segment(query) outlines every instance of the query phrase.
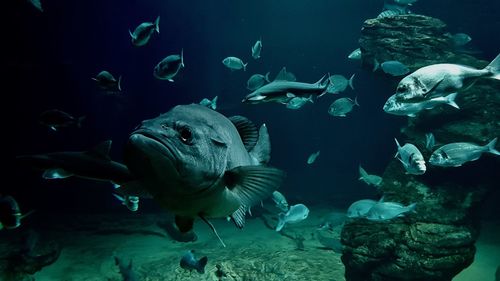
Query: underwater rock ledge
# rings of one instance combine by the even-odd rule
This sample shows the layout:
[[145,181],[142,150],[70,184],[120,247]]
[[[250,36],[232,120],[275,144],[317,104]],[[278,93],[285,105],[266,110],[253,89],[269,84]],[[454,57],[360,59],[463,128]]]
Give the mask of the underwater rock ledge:
[[[398,160],[391,161],[383,174],[383,183],[380,190],[386,201],[394,201],[404,204],[417,203],[416,213],[386,222],[373,222],[362,219],[347,221],[342,231],[341,241],[344,246],[342,261],[346,267],[346,281],[394,281],[398,280],[427,281],[451,281],[454,276],[473,262],[475,251],[474,244],[479,234],[478,210],[488,191],[498,187],[500,175],[485,174],[484,171],[492,170],[500,165],[500,158],[483,155],[481,159],[456,168],[439,168],[428,165],[427,174],[420,176],[407,175]],[[404,15],[386,18],[370,19],[364,23],[359,40],[364,67],[371,69],[375,61],[399,60],[413,71],[423,66],[444,62],[462,64],[482,69],[489,63],[468,55],[455,52],[446,29],[446,24],[437,19],[421,15]],[[414,118],[409,118],[408,125],[401,129],[406,138],[399,141],[403,143],[410,142],[416,145],[427,160],[432,152],[425,149],[425,133],[433,132],[438,145],[454,142],[466,141],[483,145],[500,135],[500,82],[492,79],[481,79],[473,86],[459,93],[457,100],[460,110],[444,106],[423,112]]]

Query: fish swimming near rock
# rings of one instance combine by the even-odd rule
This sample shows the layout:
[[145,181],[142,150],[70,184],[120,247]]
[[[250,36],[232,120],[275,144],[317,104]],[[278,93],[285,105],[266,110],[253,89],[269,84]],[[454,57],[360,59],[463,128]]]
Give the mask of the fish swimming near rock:
[[410,212],[414,212],[416,208],[416,203],[413,203],[407,206],[405,206],[399,203],[393,202],[386,202],[380,201],[373,205],[364,217],[369,220],[376,221],[380,222],[390,220],[397,217],[403,217],[406,213]]
[[289,205],[284,195],[278,191],[274,191],[272,194],[272,199],[277,207],[284,212],[288,211],[289,207]]
[[153,73],[154,77],[161,80],[166,80],[170,82],[174,82],[173,78],[177,75],[180,70],[185,67],[184,62],[183,49],[181,49],[181,53],[179,55],[177,54],[170,55],[166,57],[155,66]]
[[407,100],[416,98],[419,99],[423,98],[448,95],[459,91],[470,86],[479,78],[488,78],[500,80],[500,53],[489,65],[482,69],[478,69],[467,66],[454,64],[435,64],[423,67],[403,78],[399,83],[396,90],[396,96],[400,99]]
[[360,174],[359,180],[361,180],[367,184],[368,185],[372,185],[378,187],[381,185],[382,181],[382,177],[375,175],[368,174],[360,165],[358,171],[359,169],[359,176]]
[[319,150],[315,152],[310,155],[307,160],[307,164],[313,164],[319,156],[320,155],[320,151]]
[[295,109],[293,110],[299,109],[305,105],[306,103],[311,102],[309,103],[314,103],[313,99],[311,94],[309,97],[294,97],[286,103],[286,107],[289,109]]
[[410,70],[407,66],[402,63],[401,62],[392,60],[393,61],[387,61],[383,62],[380,66],[383,71],[384,72],[393,76],[400,76],[408,74]]
[[395,139],[397,146],[397,152],[395,156],[402,164],[405,169],[407,174],[420,175],[424,174],[426,170],[425,160],[422,154],[415,145],[408,143],[401,147],[397,139]]
[[101,89],[112,92],[120,91],[122,90],[121,85],[122,76],[119,76],[118,80],[109,72],[105,70],[103,70],[94,78],[90,78],[95,81],[96,81],[97,84]]
[[244,69],[242,70],[246,71],[246,67],[248,63],[242,63],[244,62],[240,59],[236,57],[231,56],[223,59],[222,63],[228,68],[232,71],[237,70]]
[[216,96],[211,100],[210,100],[206,98],[202,99],[199,104],[205,106],[214,110],[218,109],[217,108],[217,106],[218,96]]
[[21,220],[32,213],[33,211],[29,212],[25,214],[22,214],[18,204],[16,200],[11,196],[7,196],[0,194],[0,230],[4,229],[11,229],[18,228],[21,224]]
[[264,75],[260,74],[255,74],[250,77],[247,82],[247,89],[253,91],[261,87],[265,84],[270,82],[269,77],[270,72],[268,72]]
[[369,199],[363,199],[354,202],[349,206],[347,210],[346,215],[348,218],[361,218],[365,216],[368,212],[377,202],[377,201]]
[[495,148],[497,142],[497,138],[495,138],[484,146],[480,146],[476,144],[467,142],[459,142],[447,144],[439,148],[433,152],[429,159],[429,163],[435,166],[446,167],[457,167],[462,165],[467,162],[474,161],[479,159],[483,153],[490,153],[496,155],[500,155],[500,151]]
[[259,130],[250,120],[241,116],[227,117],[202,105],[192,104],[190,105],[180,105],[153,119],[146,120],[130,135],[125,151],[124,159],[128,167],[141,183],[145,190],[163,207],[175,215],[175,223],[181,233],[191,232],[195,218],[200,218],[208,224],[216,236],[220,239],[215,229],[208,219],[230,217],[237,227],[243,228],[245,215],[249,208],[266,198],[281,185],[285,175],[281,170],[266,165],[270,158],[270,141],[266,126],[262,125]]
[[205,272],[205,268],[208,262],[208,258],[209,257],[205,256],[197,260],[194,255],[195,251],[191,250],[184,254],[180,261],[180,267],[186,270],[190,271],[195,270],[199,273],[203,274]]
[[54,110],[49,110],[42,112],[39,118],[40,124],[46,126],[52,130],[57,131],[62,128],[74,127],[81,128],[82,123],[87,117],[83,116],[76,118],[65,112],[57,109],[52,109]]
[[114,256],[115,264],[118,268],[123,281],[139,281],[139,279],[138,275],[133,269],[132,262],[132,258],[127,265],[120,257]]
[[279,232],[287,223],[296,223],[304,220],[308,217],[309,211],[309,209],[303,204],[298,204],[291,206],[289,210],[285,213],[280,213],[278,219],[278,223],[275,230]]
[[296,82],[295,75],[287,71],[284,66],[273,81],[259,88],[245,97],[242,101],[243,103],[254,104],[269,102],[276,102],[284,104],[288,103],[292,99],[296,97],[308,97],[311,95],[320,96],[331,91],[331,84],[328,78],[328,75],[323,76],[320,80],[313,84],[300,82]]
[[160,16],[158,16],[154,22],[146,22],[142,23],[138,26],[137,26],[133,32],[129,30],[129,33],[131,37],[131,41],[134,46],[143,46],[149,42],[150,38],[154,32],[158,33],[160,32],[159,28]]
[[354,106],[359,106],[359,104],[357,100],[357,97],[353,100],[349,98],[343,97],[345,98],[340,98],[336,100],[329,106],[328,111],[329,114],[336,117],[346,117],[347,113],[351,112]]
[[251,53],[253,58],[256,59],[260,58],[261,54],[262,46],[262,39],[260,39],[252,46],[251,51]]
[[348,58],[354,60],[361,60],[362,56],[362,53],[360,48],[357,48],[348,55]]
[[396,95],[392,95],[386,102],[383,107],[383,110],[387,113],[396,115],[414,117],[422,111],[426,110],[430,110],[438,106],[443,105],[448,105],[456,109],[460,109],[459,105],[455,101],[458,94],[456,93],[452,93],[446,96],[440,96],[432,97],[421,100],[405,100],[400,98]]

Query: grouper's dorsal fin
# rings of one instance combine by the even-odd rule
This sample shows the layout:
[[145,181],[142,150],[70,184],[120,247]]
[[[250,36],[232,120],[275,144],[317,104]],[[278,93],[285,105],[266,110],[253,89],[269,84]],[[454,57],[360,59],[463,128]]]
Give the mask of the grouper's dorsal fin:
[[289,81],[293,82],[296,81],[296,78],[294,74],[290,72],[287,72],[286,67],[283,67],[277,75],[274,81]]
[[107,140],[95,146],[86,152],[86,153],[96,157],[108,160],[112,160],[109,157],[109,152],[111,148],[112,141],[111,140]]
[[235,126],[240,136],[247,151],[252,150],[256,145],[259,138],[259,133],[257,128],[254,123],[245,117],[237,115],[228,118]]
[[285,173],[281,170],[272,167],[259,165],[252,165],[250,166],[242,166],[231,169],[224,174],[224,181],[226,186],[240,202],[240,209],[235,212],[233,219],[239,218],[235,220],[239,228],[243,226],[238,224],[238,222],[245,223],[240,217],[242,210],[247,210],[252,206],[257,204],[271,195],[282,183],[285,177]]

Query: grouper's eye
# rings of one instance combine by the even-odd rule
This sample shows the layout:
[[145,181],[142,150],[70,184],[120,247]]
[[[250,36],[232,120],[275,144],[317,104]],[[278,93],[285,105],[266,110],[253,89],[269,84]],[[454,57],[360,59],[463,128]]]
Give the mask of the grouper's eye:
[[181,141],[186,144],[187,144],[191,143],[192,137],[192,133],[190,129],[186,127],[182,127],[178,129]]
[[397,88],[397,92],[401,93],[406,91],[407,88],[406,85],[402,85]]

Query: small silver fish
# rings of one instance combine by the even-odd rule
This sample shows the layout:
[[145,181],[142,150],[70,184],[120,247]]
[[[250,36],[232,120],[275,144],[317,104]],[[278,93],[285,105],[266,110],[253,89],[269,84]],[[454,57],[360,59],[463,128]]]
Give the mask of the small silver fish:
[[393,76],[401,76],[406,74],[410,72],[410,70],[407,66],[402,63],[398,61],[390,60],[392,61],[386,61],[381,64],[381,67],[384,72]]
[[304,220],[308,217],[309,211],[309,210],[305,205],[301,204],[298,204],[291,206],[289,210],[285,213],[280,213],[279,216],[279,220],[275,230],[279,232],[284,227],[286,223],[296,223]]
[[104,70],[99,73],[95,78],[92,78],[92,80],[96,81],[97,84],[101,89],[109,91],[120,91],[122,90],[121,86],[121,82],[122,78],[120,75],[117,81],[112,74],[107,71]]
[[354,90],[353,81],[355,74],[353,74],[348,81],[343,75],[333,75],[329,77],[330,82],[331,84],[329,93],[330,92],[336,94],[337,94],[346,90],[347,86]]
[[216,96],[211,100],[210,100],[206,98],[202,99],[199,103],[201,105],[206,106],[211,109],[216,110],[217,106],[217,104],[218,96]]
[[262,46],[262,40],[260,39],[252,46],[251,50],[252,52],[252,56],[255,60],[256,59],[260,58],[261,54]]
[[362,199],[364,200],[360,200],[356,201],[349,206],[347,210],[347,214],[346,214],[348,218],[360,218],[365,216],[368,212],[377,202],[378,201],[367,199]]
[[415,145],[408,143],[401,147],[397,139],[395,139],[397,146],[397,152],[395,156],[403,165],[408,174],[421,175],[425,173],[426,169],[425,161],[422,154]]
[[246,67],[248,63],[242,63],[244,62],[240,59],[239,58],[230,56],[231,57],[226,57],[222,62],[225,66],[232,70],[238,70],[242,69],[245,71],[246,71]]
[[334,101],[330,106],[328,110],[328,113],[333,116],[340,117],[346,117],[347,113],[351,112],[354,106],[359,106],[359,104],[357,101],[357,97],[353,100],[349,98],[343,97],[345,98],[340,98]]
[[362,56],[361,49],[359,48],[357,48],[348,55],[348,58],[354,60],[361,60]]
[[307,164],[313,164],[316,160],[320,154],[320,153],[319,149],[318,151],[313,153],[309,156],[307,160]]
[[424,110],[429,110],[434,108],[437,106],[445,104],[449,105],[457,109],[460,109],[455,100],[457,96],[457,93],[452,93],[448,95],[443,97],[431,97],[419,102],[414,102],[411,100],[405,100],[400,98],[396,95],[391,96],[386,102],[383,107],[384,111],[390,114],[405,116],[414,117],[420,112]]
[[289,205],[284,195],[281,193],[277,191],[274,191],[272,194],[272,199],[278,208],[284,212],[288,211],[289,207]]
[[433,134],[434,133],[428,133],[426,134],[425,135],[426,139],[426,143],[425,145],[427,150],[432,150],[435,145],[435,138]]
[[254,91],[259,88],[265,84],[270,82],[269,77],[270,72],[267,72],[266,75],[258,74],[254,74],[248,79],[247,84],[247,89],[251,91]]
[[495,138],[484,146],[480,146],[476,144],[472,143],[462,142],[452,143],[442,146],[433,152],[429,160],[429,163],[435,166],[446,167],[456,167],[460,166],[465,163],[470,161],[474,161],[479,159],[483,153],[489,153],[497,155],[500,155],[499,151],[494,148],[497,142],[497,138]]
[[359,167],[359,176],[360,174],[359,180],[365,181],[364,182],[368,185],[372,185],[377,187],[381,185],[382,181],[382,177],[375,175],[371,175],[366,172],[360,165]]
[[286,107],[290,109],[299,109],[307,103],[307,102],[314,103],[314,102],[312,99],[312,95],[308,97],[294,97],[290,100],[287,102]]
[[366,219],[373,221],[383,221],[390,220],[397,217],[402,217],[406,213],[414,211],[416,207],[416,203],[413,203],[407,206],[405,206],[399,203],[393,202],[383,202],[379,201],[371,208],[365,216]]
[[129,30],[129,33],[131,37],[131,41],[134,46],[143,46],[148,43],[152,34],[156,31],[158,34],[159,32],[159,27],[160,17],[158,16],[154,22],[146,22],[142,23],[138,26],[137,26],[133,32]]
[[175,55],[170,55],[165,58],[161,61],[155,66],[153,74],[157,79],[171,81],[169,82],[174,82],[173,78],[177,75],[181,68],[184,68],[183,48],[180,55],[174,54]]

